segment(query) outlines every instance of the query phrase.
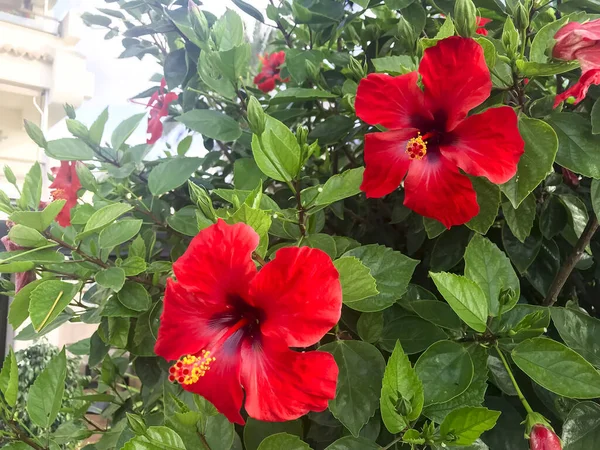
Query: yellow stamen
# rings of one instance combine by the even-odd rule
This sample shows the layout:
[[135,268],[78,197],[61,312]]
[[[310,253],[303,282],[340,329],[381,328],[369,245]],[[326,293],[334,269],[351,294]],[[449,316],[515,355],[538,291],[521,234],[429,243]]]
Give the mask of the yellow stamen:
[[427,153],[427,143],[419,133],[416,138],[412,138],[407,142],[406,151],[410,158],[420,160],[424,158]]
[[210,364],[216,360],[216,357],[211,357],[211,352],[203,349],[200,356],[188,355],[184,356],[175,364],[169,370],[170,375],[169,378],[171,382],[177,382],[183,385],[189,385],[198,382],[201,377],[205,376],[206,372],[210,369]]

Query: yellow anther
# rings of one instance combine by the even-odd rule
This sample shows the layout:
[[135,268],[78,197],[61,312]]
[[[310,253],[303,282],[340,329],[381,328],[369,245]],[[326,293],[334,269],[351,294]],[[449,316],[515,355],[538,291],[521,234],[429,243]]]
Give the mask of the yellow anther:
[[210,369],[210,364],[216,360],[216,358],[210,356],[211,352],[209,351],[203,350],[200,356],[188,355],[183,357],[174,365],[170,369],[169,381],[173,382],[177,382],[181,384],[190,385],[199,381],[201,377],[205,376],[206,372]]
[[416,138],[412,138],[407,142],[406,151],[410,158],[420,160],[424,158],[427,152],[427,143],[419,133]]

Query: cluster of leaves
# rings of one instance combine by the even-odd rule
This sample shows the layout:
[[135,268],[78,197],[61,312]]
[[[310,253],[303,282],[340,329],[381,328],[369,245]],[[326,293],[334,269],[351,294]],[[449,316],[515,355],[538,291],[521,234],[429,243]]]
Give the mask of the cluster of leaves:
[[[220,19],[183,0],[106,0],[108,8],[83,15],[88,25],[107,28],[107,38],[123,37],[124,57],[155,57],[163,66],[168,89],[180,95],[170,106],[170,116],[190,132],[158,160],[146,159],[150,146],[127,144],[145,115],[129,117],[109,137],[103,132],[110,112],[106,110],[88,127],[68,108],[67,126],[73,137],[48,142],[35,124],[25,124],[31,137],[51,158],[79,162],[77,172],[86,195],[71,212],[71,226],[62,229],[54,220],[64,203],[58,199],[39,212],[43,176],[39,164],[30,169],[16,204],[0,192],[0,207],[14,223],[8,237],[26,250],[0,253],[0,273],[35,271],[39,278],[16,294],[8,317],[12,327],[21,329],[16,339],[36,339],[70,321],[98,325],[94,335],[65,349],[74,355],[88,355],[93,381],[66,423],[56,430],[51,429],[63,402],[66,353],[56,356],[28,392],[29,418],[45,432],[33,434],[15,413],[19,377],[12,352],[0,372],[1,413],[9,428],[2,432],[11,450],[72,448],[92,433],[101,437],[85,449],[325,450],[418,449],[451,446],[464,449],[526,450],[522,420],[533,408],[550,421],[569,450],[591,449],[600,438],[600,356],[600,323],[596,317],[600,242],[595,236],[600,211],[599,90],[591,88],[585,101],[553,111],[554,96],[578,76],[577,64],[552,61],[553,35],[568,21],[594,19],[600,8],[591,1],[475,1],[480,16],[492,19],[487,37],[478,37],[492,75],[493,95],[481,108],[505,104],[515,107],[526,149],[514,178],[500,187],[473,177],[481,213],[465,225],[448,229],[403,207],[402,189],[378,201],[361,196],[363,136],[370,128],[356,118],[353,105],[359,81],[370,71],[399,75],[416,69],[423,49],[465,27],[461,0],[300,0],[271,2],[266,12],[273,31],[268,50],[286,50],[282,78],[290,81],[272,96],[253,89],[254,59],[239,13],[230,10]],[[250,419],[244,427],[234,427],[205,400],[167,382],[168,364],[154,354],[165,283],[172,274],[172,264],[186,249],[192,237],[218,219],[251,225],[261,237],[257,256],[268,260],[280,247],[294,245],[318,248],[330,255],[340,274],[344,306],[341,322],[320,349],[332,353],[340,369],[337,394],[327,410],[287,423],[265,423]],[[85,413],[95,405],[109,424],[107,429],[86,423]],[[248,1],[233,0],[242,12],[265,24],[266,20]],[[204,157],[186,156],[198,134],[209,151]],[[158,86],[137,96],[144,99],[158,92]]]

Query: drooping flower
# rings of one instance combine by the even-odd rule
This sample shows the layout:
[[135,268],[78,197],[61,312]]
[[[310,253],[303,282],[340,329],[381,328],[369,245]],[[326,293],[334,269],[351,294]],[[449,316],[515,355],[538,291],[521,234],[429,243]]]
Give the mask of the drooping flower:
[[490,19],[482,17],[477,16],[477,26],[476,33],[483,36],[487,36],[488,35],[488,31],[485,27],[488,23],[492,22],[492,19]]
[[[35,271],[32,270],[30,271],[15,273],[15,294],[19,292],[25,286],[34,281],[35,281],[36,277]],[[0,240],[4,246],[7,251],[11,252],[13,251],[24,250],[24,248],[11,241],[8,236],[3,236]],[[7,228],[10,229],[14,224],[13,222],[7,220]]]
[[[395,77],[383,74],[370,74],[359,83],[356,101],[356,114],[368,124],[385,126],[390,131],[366,134],[364,156],[366,167],[361,188],[368,197],[382,197],[394,191],[404,180],[405,206],[424,216],[436,219],[448,227],[465,223],[479,213],[479,205],[470,179],[458,169],[474,176],[482,176],[497,184],[506,182],[515,175],[520,157],[524,151],[524,143],[519,133],[516,113],[508,106],[487,109],[483,112],[467,117],[468,112],[482,103],[490,96],[492,84],[489,71],[485,62],[482,48],[472,39],[451,36],[426,49],[418,71]],[[421,74],[424,91],[416,84]]]
[[259,56],[262,65],[261,72],[254,77],[254,82],[261,91],[267,93],[274,89],[276,85],[276,82],[286,82],[290,80],[287,78],[282,81],[280,74],[280,67],[285,61],[285,52],[283,51],[267,54],[266,52],[264,56]]
[[264,421],[285,421],[295,419],[311,411],[323,411],[335,395],[338,369],[331,354],[319,351],[294,352],[288,347],[303,348],[316,344],[339,320],[341,311],[341,290],[338,273],[327,254],[318,249],[302,248],[283,248],[278,251],[275,258],[258,272],[251,256],[259,242],[259,237],[250,226],[243,224],[228,225],[220,219],[216,224],[204,229],[194,238],[186,251],[173,265],[177,281],[168,279],[155,353],[169,361],[178,360],[170,369],[170,380],[181,384],[184,389],[203,396],[232,422],[244,424],[240,411],[245,394],[245,408],[249,416]]
[[556,96],[554,105],[555,109],[562,102],[571,97],[575,98],[574,104],[581,102],[585,97],[590,86],[595,85],[600,85],[600,18],[586,23],[571,22],[562,27],[555,35],[556,43],[553,50],[553,57],[560,59],[570,61],[576,60],[580,63],[582,74],[577,83],[562,93]]
[[49,187],[51,191],[50,193],[54,200],[65,199],[66,203],[59,213],[56,219],[60,226],[65,227],[70,226],[70,214],[71,210],[77,203],[78,198],[77,193],[81,186],[76,169],[77,161],[61,161],[61,166],[50,168],[55,178]]
[[161,120],[164,117],[168,116],[169,105],[179,97],[175,92],[165,92],[166,83],[166,79],[162,78],[159,90],[152,95],[147,105],[150,108],[147,131],[151,135],[147,140],[147,144],[153,144],[159,140],[163,132],[163,124]]
[[562,445],[560,440],[556,434],[550,429],[540,424],[533,425],[530,435],[530,450],[562,450]]

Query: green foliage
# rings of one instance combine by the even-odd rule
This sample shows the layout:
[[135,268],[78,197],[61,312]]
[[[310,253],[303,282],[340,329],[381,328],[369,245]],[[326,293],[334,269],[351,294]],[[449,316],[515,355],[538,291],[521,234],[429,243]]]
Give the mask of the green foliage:
[[[597,291],[599,238],[595,233],[600,212],[600,90],[592,86],[583,101],[552,108],[556,93],[571,87],[580,76],[579,62],[553,59],[556,32],[567,23],[594,20],[600,11],[593,2],[492,2],[480,0],[300,0],[272,2],[263,11],[251,0],[234,0],[222,17],[216,17],[198,0],[106,0],[106,7],[84,13],[85,24],[106,31],[106,39],[119,38],[124,48],[121,58],[155,59],[162,68],[152,88],[134,97],[142,102],[175,93],[161,120],[185,129],[179,141],[161,148],[135,142],[134,130],[146,126],[146,114],[134,114],[106,133],[110,107],[88,124],[77,119],[75,108],[66,105],[68,137],[47,141],[39,127],[25,120],[25,132],[50,159],[75,162],[81,186],[68,228],[55,223],[65,199],[44,205],[45,165],[35,164],[22,181],[7,166],[2,173],[19,194],[14,200],[0,190],[0,210],[11,220],[8,238],[22,249],[0,253],[0,274],[35,273],[36,280],[16,291],[14,280],[0,282],[1,291],[13,297],[7,320],[17,331],[16,340],[35,340],[69,322],[93,325],[95,333],[60,352],[41,344],[7,356],[0,372],[0,446],[11,450],[80,448],[92,437],[85,450],[197,450],[305,450],[527,449],[523,421],[532,409],[552,422],[567,450],[591,450],[600,438],[600,409],[590,400],[600,398],[599,305]],[[219,220],[250,225],[261,238],[252,256],[260,273],[282,247],[320,248],[331,258],[339,276],[343,302],[340,321],[316,345],[295,351],[328,351],[338,366],[337,390],[325,411],[312,411],[284,422],[267,422],[248,417],[244,426],[231,424],[210,402],[167,381],[170,363],[155,355],[166,286],[178,271],[175,263],[198,233]],[[514,109],[525,146],[513,178],[498,186],[484,176],[470,177],[480,210],[475,217],[451,229],[406,207],[404,185],[381,199],[362,195],[367,134],[386,130],[360,121],[354,106],[367,74],[405,75],[418,69],[426,50],[455,35],[474,37],[482,49],[492,84],[491,95],[469,115],[503,105]],[[272,93],[256,89],[253,78],[261,71],[281,70]],[[258,55],[285,52],[283,66],[271,70]],[[88,356],[89,380],[76,376],[80,361],[72,355]],[[485,37],[476,34],[478,16],[490,19]],[[242,360],[240,384],[247,388],[248,360]],[[107,426],[88,423],[91,413],[100,413]],[[299,388],[311,396],[309,380],[296,379]],[[417,192],[437,195],[424,180]],[[254,34],[245,29],[248,19],[257,21]],[[393,142],[399,155],[407,144]],[[187,330],[191,339],[203,330]],[[290,397],[290,409],[301,411]],[[390,103],[400,94],[389,92]],[[321,310],[310,311],[318,321]]]

